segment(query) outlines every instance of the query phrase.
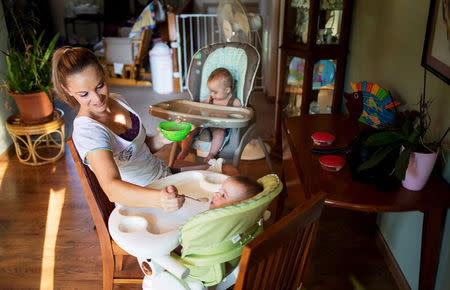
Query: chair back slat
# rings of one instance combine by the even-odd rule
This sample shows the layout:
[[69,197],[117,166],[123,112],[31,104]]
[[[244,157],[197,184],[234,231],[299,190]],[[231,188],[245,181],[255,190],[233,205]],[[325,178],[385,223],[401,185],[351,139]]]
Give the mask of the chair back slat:
[[241,264],[238,278],[234,289],[256,290],[269,289],[298,289],[301,285],[308,260],[311,247],[317,232],[318,222],[323,206],[324,194],[317,194],[295,209],[289,214],[281,219],[244,247],[241,259]]
[[[85,194],[88,201],[92,216],[99,214],[102,220],[103,226],[107,227],[109,217],[111,213],[115,207],[114,203],[110,202],[108,196],[104,192],[101,187],[94,173],[89,167],[84,164],[76,149],[72,140],[68,140],[68,145],[73,159],[76,165],[77,169],[83,188]],[[97,227],[99,226],[94,217],[94,221]],[[92,206],[98,209],[93,212]],[[91,200],[96,202],[92,203],[90,202]]]

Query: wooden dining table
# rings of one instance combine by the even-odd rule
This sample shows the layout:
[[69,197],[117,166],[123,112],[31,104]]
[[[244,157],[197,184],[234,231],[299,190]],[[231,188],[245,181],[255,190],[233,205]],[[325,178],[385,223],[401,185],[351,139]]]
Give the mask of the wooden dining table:
[[424,188],[419,191],[411,191],[399,186],[396,190],[388,192],[380,192],[371,184],[363,184],[353,180],[349,167],[345,166],[338,172],[329,172],[322,169],[318,159],[321,155],[310,151],[316,147],[311,138],[312,133],[319,131],[327,132],[336,136],[335,142],[326,149],[334,149],[347,146],[361,130],[362,126],[357,121],[349,119],[346,115],[303,115],[295,117],[286,118],[283,123],[283,170],[287,191],[288,199],[295,204],[301,203],[312,195],[323,192],[327,194],[325,205],[364,212],[394,212],[417,211],[423,212],[422,236],[419,283],[419,290],[429,290],[434,288],[437,270],[444,223],[444,213],[450,206],[450,187],[440,176],[432,175]]

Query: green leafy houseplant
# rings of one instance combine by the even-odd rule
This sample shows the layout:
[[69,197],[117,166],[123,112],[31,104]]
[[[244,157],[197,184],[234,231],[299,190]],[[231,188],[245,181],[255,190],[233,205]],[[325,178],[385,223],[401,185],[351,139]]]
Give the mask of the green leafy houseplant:
[[431,122],[428,110],[430,103],[425,100],[425,92],[420,97],[419,111],[414,110],[402,112],[397,114],[397,126],[390,130],[386,130],[372,135],[367,139],[366,144],[378,148],[370,158],[359,166],[358,170],[361,171],[372,168],[378,164],[392,152],[400,152],[395,163],[395,168],[394,173],[397,178],[401,180],[405,179],[405,174],[408,167],[410,154],[413,152],[428,153],[438,152],[446,135],[450,131],[448,127],[442,137],[436,142],[425,142],[424,138]]
[[51,77],[51,66],[50,59],[52,55],[59,36],[58,34],[55,35],[48,45],[43,41],[44,31],[38,37],[32,36],[32,44],[26,45],[25,51],[20,51],[14,48],[12,48],[5,52],[8,71],[6,75],[6,82],[5,84],[8,91],[19,94],[25,94],[43,91],[50,97]]
[[8,24],[9,48],[5,51],[1,51],[5,56],[7,71],[4,75],[4,80],[3,89],[5,89],[7,96],[12,96],[17,104],[21,118],[24,123],[31,124],[46,122],[52,118],[53,112],[53,100],[51,96],[51,58],[60,34],[56,34],[50,41],[45,38],[45,32],[38,33],[35,28],[40,26],[37,20],[32,17],[27,17],[19,10],[14,8],[14,3],[8,3],[5,7],[5,18]]

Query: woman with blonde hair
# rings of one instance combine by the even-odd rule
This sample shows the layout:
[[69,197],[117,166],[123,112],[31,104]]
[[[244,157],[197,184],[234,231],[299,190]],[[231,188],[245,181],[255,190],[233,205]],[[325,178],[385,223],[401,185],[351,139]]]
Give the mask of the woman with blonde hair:
[[178,210],[184,204],[184,197],[178,195],[175,186],[170,186],[161,191],[143,187],[156,180],[171,174],[171,169],[163,164],[163,162],[152,154],[170,142],[160,133],[154,136],[147,136],[141,120],[138,115],[130,106],[124,97],[110,92],[106,83],[103,68],[96,56],[89,49],[78,47],[62,47],[55,51],[52,61],[52,76],[53,86],[58,96],[72,107],[78,108],[78,112],[73,124],[73,132],[72,137],[74,144],[84,163],[93,170],[102,188],[112,202],[132,207],[161,207],[168,211]]

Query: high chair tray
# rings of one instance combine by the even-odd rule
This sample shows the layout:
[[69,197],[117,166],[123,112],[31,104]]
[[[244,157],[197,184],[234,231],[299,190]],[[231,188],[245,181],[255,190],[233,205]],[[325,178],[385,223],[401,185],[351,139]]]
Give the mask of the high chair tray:
[[[108,222],[108,228],[111,236],[116,243],[123,249],[132,255],[138,257],[144,257],[148,258],[167,254],[179,245],[179,226],[198,213],[208,210],[209,206],[209,202],[199,202],[186,198],[185,203],[182,208],[174,212],[166,212],[160,208],[134,208],[117,205],[110,215]],[[169,185],[174,185],[178,188],[178,193],[197,198],[205,197],[210,199],[214,193],[218,190],[223,182],[228,176],[223,174],[210,171],[198,170],[193,170],[172,175],[156,181],[146,187],[157,189],[162,189]]]
[[235,128],[247,127],[255,112],[250,108],[234,107],[213,105],[181,99],[163,102],[150,106],[149,111],[151,115],[171,121],[179,120],[185,122],[187,122],[199,127]]

